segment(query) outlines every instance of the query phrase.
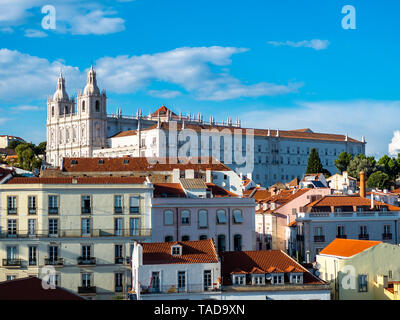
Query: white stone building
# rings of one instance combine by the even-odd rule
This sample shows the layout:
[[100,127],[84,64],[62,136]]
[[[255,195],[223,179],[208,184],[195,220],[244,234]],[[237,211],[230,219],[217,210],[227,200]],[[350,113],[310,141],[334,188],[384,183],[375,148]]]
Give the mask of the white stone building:
[[[190,146],[189,155],[195,157],[204,154],[208,156],[214,155],[237,172],[245,175],[252,173],[253,180],[258,184],[271,185],[277,181],[288,182],[296,177],[301,177],[306,169],[308,157],[312,148],[317,148],[324,168],[332,173],[337,172],[333,162],[341,152],[346,151],[354,155],[365,153],[365,138],[360,141],[351,138],[347,135],[316,133],[309,129],[291,130],[243,129],[238,118],[234,123],[229,116],[227,120],[217,123],[212,115],[209,121],[205,121],[202,114],[177,115],[164,106],[147,116],[138,110],[135,116],[123,116],[120,109],[114,114],[107,114],[106,93],[100,91],[97,85],[95,72],[92,67],[88,73],[88,80],[83,93],[79,93],[76,101],[68,96],[65,85],[65,80],[60,74],[55,94],[47,101],[47,149],[46,160],[54,166],[60,166],[63,157],[116,157],[124,155],[141,156],[178,156],[180,151],[184,157]],[[187,136],[194,133],[198,134],[203,130],[214,130],[207,135],[202,135],[185,142]],[[234,135],[235,130],[242,137],[235,140]],[[176,124],[177,132],[169,131]],[[210,136],[215,138],[210,144]]]

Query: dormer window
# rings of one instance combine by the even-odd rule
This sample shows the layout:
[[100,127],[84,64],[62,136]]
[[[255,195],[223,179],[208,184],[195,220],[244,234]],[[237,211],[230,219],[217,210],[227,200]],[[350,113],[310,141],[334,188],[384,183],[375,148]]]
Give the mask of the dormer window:
[[302,284],[303,282],[303,274],[301,273],[290,273],[290,283],[295,284]]
[[284,284],[284,275],[282,274],[273,274],[271,279],[271,283],[274,284]]
[[233,285],[245,285],[246,283],[246,276],[243,274],[236,274],[232,275],[232,281]]
[[103,159],[99,159],[101,160],[98,160],[98,164],[104,164],[104,160]]
[[175,245],[171,247],[171,255],[175,256],[179,255],[178,256],[182,255],[182,246],[180,245]]
[[265,275],[263,274],[255,274],[257,275],[252,275],[252,284],[255,285],[264,285],[265,283]]

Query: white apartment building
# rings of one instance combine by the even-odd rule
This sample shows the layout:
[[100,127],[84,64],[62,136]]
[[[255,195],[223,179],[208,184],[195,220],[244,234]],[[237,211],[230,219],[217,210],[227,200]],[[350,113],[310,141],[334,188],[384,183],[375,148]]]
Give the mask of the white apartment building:
[[212,240],[208,240],[173,242],[153,243],[135,243],[132,256],[132,268],[133,290],[136,294],[138,300],[166,300],[189,299],[201,300],[204,299],[218,299],[221,294],[220,288],[221,270],[220,262]]
[[331,195],[326,196],[307,205],[297,215],[297,247],[302,261],[314,261],[316,257],[325,246],[330,243],[336,238],[384,241],[385,243],[399,244],[399,229],[400,207],[393,206],[382,202],[374,202],[372,206],[370,200],[361,196]]
[[[107,114],[106,93],[98,88],[95,69],[90,68],[85,89],[78,94],[76,103],[74,97],[68,97],[64,79],[61,74],[57,82],[57,89],[53,96],[47,99],[47,140],[46,161],[55,166],[61,166],[63,157],[118,157],[125,155],[149,157],[158,156],[187,156],[198,157],[204,154],[208,156],[213,155],[236,171],[245,175],[252,173],[252,177],[255,182],[267,186],[279,181],[288,182],[297,177],[301,177],[306,170],[308,157],[312,148],[316,148],[325,168],[332,173],[337,172],[333,162],[341,152],[345,151],[355,155],[365,152],[365,137],[360,141],[349,137],[348,135],[316,133],[309,129],[291,130],[249,129],[241,128],[240,118],[233,122],[229,116],[226,122],[216,122],[212,115],[209,122],[204,120],[202,114],[176,114],[164,106],[145,117],[139,109],[135,116],[123,116],[120,109],[114,114]],[[234,139],[234,132],[240,135],[241,139]],[[192,133],[197,133],[197,138],[188,138]],[[209,134],[199,134],[203,130],[208,130]],[[176,125],[177,132],[170,130]]]
[[21,143],[25,142],[22,138],[14,136],[8,135],[0,135],[0,148],[8,148],[11,142],[16,141],[21,142]]
[[30,275],[41,277],[51,272],[51,276],[57,285],[93,299],[112,299],[123,294],[131,283],[129,258],[133,249],[131,245],[135,240],[146,241],[151,240],[151,213],[150,208],[153,186],[144,178],[128,177],[124,178],[114,177],[83,177],[79,178],[66,177],[62,178],[13,178],[0,185],[0,262],[0,281],[26,277]]

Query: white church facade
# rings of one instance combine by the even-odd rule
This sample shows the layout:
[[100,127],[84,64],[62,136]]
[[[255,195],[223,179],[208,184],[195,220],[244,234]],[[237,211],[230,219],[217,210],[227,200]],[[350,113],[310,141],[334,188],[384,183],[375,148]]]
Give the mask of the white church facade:
[[333,174],[337,172],[333,162],[343,150],[355,155],[365,152],[366,143],[364,136],[360,141],[349,137],[348,135],[316,133],[309,129],[292,130],[248,129],[242,128],[240,119],[216,122],[212,115],[209,121],[205,121],[202,114],[176,114],[164,106],[146,116],[139,109],[135,116],[123,116],[120,110],[115,114],[107,114],[107,97],[105,91],[100,92],[97,83],[95,71],[92,66],[88,73],[87,83],[83,92],[78,93],[77,100],[68,96],[65,85],[65,79],[60,75],[57,84],[57,89],[53,97],[48,99],[47,126],[47,148],[46,159],[52,166],[61,166],[64,157],[120,157],[125,156],[140,157],[176,157],[181,155],[196,158],[200,156],[214,156],[237,172],[249,176],[257,183],[268,186],[278,181],[287,182],[297,177],[302,177],[306,170],[308,158],[312,147],[317,149],[324,168]]

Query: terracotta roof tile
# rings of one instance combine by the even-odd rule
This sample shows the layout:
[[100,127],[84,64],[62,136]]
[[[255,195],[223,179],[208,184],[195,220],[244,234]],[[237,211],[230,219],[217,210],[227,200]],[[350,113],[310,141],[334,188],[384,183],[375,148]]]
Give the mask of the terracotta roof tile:
[[264,273],[278,272],[281,273],[290,268],[291,272],[303,273],[304,284],[323,284],[325,283],[314,276],[293,259],[282,251],[278,250],[264,250],[260,251],[243,251],[221,252],[221,259],[222,269],[223,285],[232,285],[230,274],[233,270],[238,269],[251,274],[253,270],[259,273],[261,269]]
[[364,251],[383,242],[379,241],[358,240],[337,238],[326,246],[320,253],[320,254],[336,256],[343,257],[351,257]]
[[[209,263],[218,263],[219,261],[217,253],[212,239],[205,240],[172,242],[150,243],[141,243],[143,250],[143,265],[164,264],[186,264]],[[171,247],[177,244],[182,245],[182,255],[171,255]]]

